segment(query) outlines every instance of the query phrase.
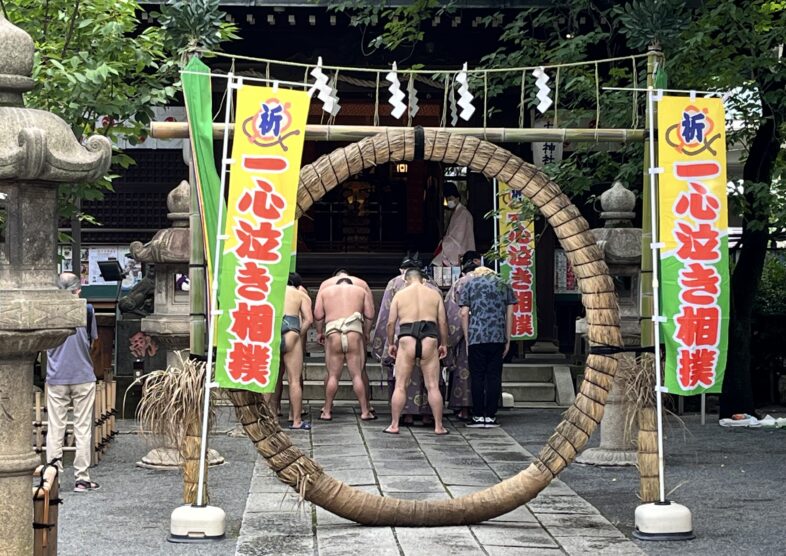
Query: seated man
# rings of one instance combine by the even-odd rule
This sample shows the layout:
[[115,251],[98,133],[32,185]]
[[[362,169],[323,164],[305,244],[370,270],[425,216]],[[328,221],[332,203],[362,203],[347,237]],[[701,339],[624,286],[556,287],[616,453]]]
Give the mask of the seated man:
[[[428,393],[428,401],[434,417],[435,434],[442,435],[449,434],[442,424],[442,408],[443,400],[439,388],[440,360],[447,355],[447,324],[444,304],[440,293],[423,284],[423,276],[420,270],[414,268],[406,271],[404,277],[406,287],[397,293],[392,301],[387,326],[389,355],[396,360],[395,369],[396,378],[395,387],[391,402],[392,417],[391,424],[384,432],[391,434],[399,434],[399,420],[406,398],[406,390],[414,365],[419,361]],[[393,341],[397,323],[399,323],[398,345]]]
[[[313,322],[310,298],[295,286],[296,280],[291,273],[285,293],[284,314],[281,327],[281,362],[278,380],[275,393],[272,397],[273,410],[278,414],[280,405],[284,371],[287,374],[290,406],[289,419],[292,423],[289,428],[295,430],[310,430],[311,424],[301,420],[302,412],[302,386],[301,375],[303,364],[303,347],[304,337]],[[266,399],[271,403],[271,395],[266,395]]]
[[350,278],[340,278],[336,284],[322,289],[317,296],[315,311],[315,317],[317,324],[318,340],[325,345],[325,353],[327,372],[325,405],[320,416],[321,420],[332,420],[333,402],[338,389],[338,385],[345,361],[353,384],[353,389],[361,408],[361,420],[372,420],[377,418],[370,411],[366,386],[362,376],[366,358],[364,322],[373,319],[374,310],[370,295],[361,287],[354,285]]

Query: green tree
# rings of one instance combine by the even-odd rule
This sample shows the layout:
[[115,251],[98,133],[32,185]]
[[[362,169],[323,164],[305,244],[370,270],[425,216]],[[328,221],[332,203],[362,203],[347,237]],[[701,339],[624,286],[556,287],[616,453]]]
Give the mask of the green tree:
[[[720,416],[753,411],[750,344],[752,310],[762,273],[768,242],[786,231],[785,194],[782,179],[786,158],[782,146],[786,137],[786,69],[781,55],[786,34],[786,3],[782,0],[711,0],[690,4],[674,0],[638,0],[614,7],[604,1],[568,0],[518,12],[502,31],[499,48],[483,57],[482,64],[492,67],[509,67],[581,61],[643,52],[652,44],[664,49],[670,88],[731,91],[726,103],[736,123],[728,132],[728,144],[743,147],[743,177],[729,195],[733,209],[743,217],[743,232],[732,280],[729,354]],[[594,145],[579,145],[569,156],[546,170],[567,190],[574,193],[587,192],[593,184],[620,179],[641,191],[642,146],[633,144],[613,150],[597,150]],[[594,67],[581,66],[560,72],[560,125],[587,125],[594,117],[596,90]],[[638,106],[632,111],[629,94],[604,93],[600,95],[600,127],[627,127],[643,114],[644,95],[640,96]],[[388,10],[397,27],[374,27],[370,43],[392,50],[400,46],[397,36],[423,37],[399,28],[410,20],[396,17],[399,12]],[[633,82],[633,67],[616,66],[600,71],[602,85],[629,84]],[[495,96],[520,86],[520,76],[493,73],[488,92]],[[354,6],[355,13],[369,13],[359,2],[344,2]],[[644,85],[645,72],[639,67],[637,73],[639,85]],[[525,98],[528,108],[536,103],[532,93]],[[485,19],[489,25],[495,15]]]
[[736,263],[731,276],[731,313],[728,360],[720,408],[720,417],[728,417],[735,413],[754,413],[754,402],[751,377],[751,353],[752,319],[770,238],[783,234],[786,213],[783,209],[784,193],[781,177],[786,167],[786,157],[783,146],[786,136],[786,68],[782,59],[783,42],[786,35],[786,2],[763,0],[740,2],[729,0],[707,0],[685,18],[665,16],[653,26],[648,18],[654,12],[680,14],[683,2],[669,1],[656,3],[633,2],[616,11],[622,21],[630,43],[636,45],[656,41],[663,36],[671,38],[662,44],[666,56],[670,87],[727,91],[727,117],[735,121],[728,129],[727,144],[743,148],[743,173],[730,195],[732,207],[743,219],[743,230]]
[[[221,42],[234,36],[234,27],[224,21],[218,0],[170,0],[148,25],[139,20],[143,13],[137,0],[17,0],[1,5],[9,20],[29,33],[35,42],[36,51],[33,75],[37,86],[25,96],[26,106],[54,112],[68,122],[79,139],[96,133],[108,136],[115,144],[122,138],[133,143],[144,139],[144,129],[149,122],[153,107],[165,105],[175,97],[179,85],[178,62],[181,57],[199,47],[218,48]],[[61,217],[93,220],[79,210],[79,200],[100,200],[106,191],[112,191],[112,174],[93,183],[64,185],[60,189]],[[115,148],[112,171],[120,171],[133,164],[132,158]]]

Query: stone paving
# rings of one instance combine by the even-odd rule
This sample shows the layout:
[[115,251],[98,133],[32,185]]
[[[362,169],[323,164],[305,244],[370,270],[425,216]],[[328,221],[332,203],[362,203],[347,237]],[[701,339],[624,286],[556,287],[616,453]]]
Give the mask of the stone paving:
[[[288,486],[279,483],[260,456],[255,466],[237,545],[237,554],[244,556],[267,555],[359,555],[368,556],[437,554],[486,555],[634,554],[644,554],[592,506],[558,479],[526,506],[480,525],[436,528],[401,528],[360,526],[307,503],[298,504],[298,497]],[[403,428],[399,437],[382,433],[390,418],[383,414],[378,421],[363,422],[347,409],[336,409],[333,422],[315,422],[311,432],[292,431],[290,435],[303,450],[312,455],[335,477],[357,488],[386,496],[427,500],[461,496],[486,487],[517,473],[532,461],[533,456],[502,429],[468,429],[458,422],[445,423],[451,435],[437,438],[431,429],[421,427]]]

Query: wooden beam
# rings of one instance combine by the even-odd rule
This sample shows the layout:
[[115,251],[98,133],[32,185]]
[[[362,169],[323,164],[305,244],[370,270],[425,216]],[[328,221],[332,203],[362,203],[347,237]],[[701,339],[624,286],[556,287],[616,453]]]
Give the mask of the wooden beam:
[[[445,128],[452,134],[473,136],[497,143],[560,142],[610,142],[619,143],[644,141],[645,131],[640,129],[549,129],[545,128],[529,129],[507,128],[458,128]],[[382,132],[387,128],[379,126],[348,126],[306,125],[306,140],[319,141],[353,142]],[[152,138],[161,139],[188,138],[188,126],[186,122],[151,122],[149,133]],[[213,138],[223,138],[223,124],[213,123]],[[230,133],[234,133],[234,125],[230,125]],[[399,127],[391,127],[388,129],[402,129]]]

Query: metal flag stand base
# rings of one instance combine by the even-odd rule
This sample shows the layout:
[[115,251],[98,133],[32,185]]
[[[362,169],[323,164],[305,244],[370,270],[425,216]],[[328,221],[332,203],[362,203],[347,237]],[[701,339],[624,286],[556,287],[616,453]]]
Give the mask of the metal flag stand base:
[[662,90],[655,91],[648,86],[649,151],[650,168],[649,175],[651,218],[651,228],[654,240],[651,245],[652,267],[653,277],[652,281],[655,383],[658,448],[659,501],[639,505],[635,511],[635,529],[632,534],[636,539],[649,541],[688,540],[695,538],[693,531],[691,511],[686,507],[666,499],[665,486],[663,435],[663,413],[662,394],[667,391],[662,385],[661,366],[660,323],[665,320],[660,314],[658,273],[661,245],[658,225],[657,206],[657,175],[664,170],[656,164],[655,139],[654,102],[662,97]]
[[175,509],[171,514],[170,529],[170,535],[166,538],[170,543],[207,543],[225,540],[225,512],[220,508],[213,506],[184,505]]
[[692,515],[688,508],[680,504],[666,500],[667,501],[642,504],[635,509],[635,528],[632,534],[636,539],[652,541],[690,540],[695,538],[692,525]]

